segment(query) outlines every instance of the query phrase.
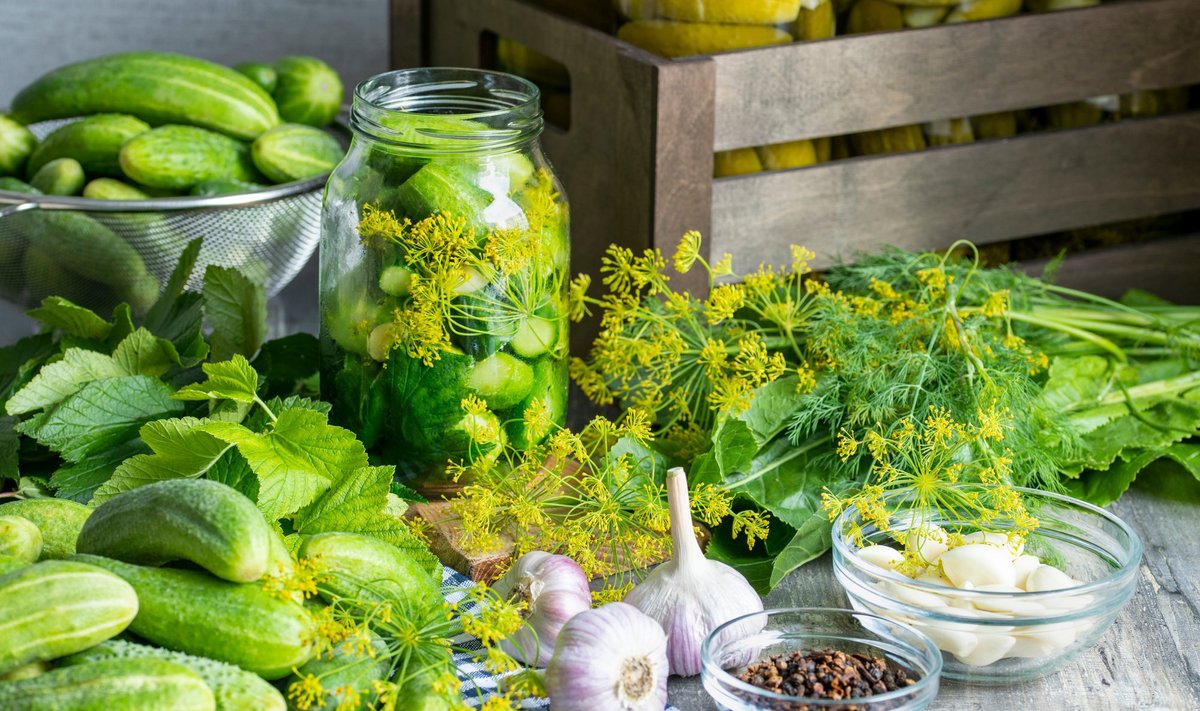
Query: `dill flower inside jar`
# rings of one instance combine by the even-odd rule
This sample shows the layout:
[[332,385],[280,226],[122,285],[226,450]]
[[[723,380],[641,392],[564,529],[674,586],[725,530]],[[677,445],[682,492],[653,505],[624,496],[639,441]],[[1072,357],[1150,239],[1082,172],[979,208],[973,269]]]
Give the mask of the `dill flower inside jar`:
[[427,68],[395,71],[374,77],[357,86],[351,113],[352,143],[346,158],[332,174],[325,193],[320,252],[321,380],[323,398],[333,403],[332,420],[356,432],[378,464],[395,464],[399,475],[433,491],[447,483],[447,465],[496,458],[508,442],[520,450],[535,444],[554,423],[563,424],[567,393],[567,294],[569,262],[568,209],[562,190],[539,146],[542,120],[537,87],[522,79],[501,73],[466,69]]

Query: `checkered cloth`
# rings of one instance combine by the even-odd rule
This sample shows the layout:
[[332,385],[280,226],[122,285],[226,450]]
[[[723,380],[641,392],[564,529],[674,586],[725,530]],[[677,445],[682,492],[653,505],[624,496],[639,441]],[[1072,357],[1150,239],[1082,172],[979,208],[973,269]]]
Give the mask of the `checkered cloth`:
[[[498,678],[490,672],[468,651],[455,652],[454,658],[458,675],[462,683],[462,692],[465,703],[472,708],[478,708],[490,697],[496,693]],[[457,603],[466,596],[466,589],[474,585],[473,581],[449,567],[443,567],[442,594],[449,603]],[[466,634],[451,639],[452,645],[459,649],[468,650],[480,650],[482,646],[478,639]],[[521,704],[521,709],[550,709],[549,701],[544,699],[526,699]],[[672,706],[668,706],[666,711],[679,711]]]

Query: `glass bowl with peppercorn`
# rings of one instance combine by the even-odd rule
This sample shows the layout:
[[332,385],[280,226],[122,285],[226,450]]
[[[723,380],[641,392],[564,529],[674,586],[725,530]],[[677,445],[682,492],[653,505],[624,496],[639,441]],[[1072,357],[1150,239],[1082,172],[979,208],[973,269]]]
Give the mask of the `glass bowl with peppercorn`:
[[858,506],[849,506],[838,516],[833,529],[833,569],[853,608],[868,611],[908,625],[929,636],[945,655],[945,678],[981,684],[1004,684],[1041,677],[1056,671],[1100,639],[1134,591],[1143,547],[1137,535],[1123,520],[1091,504],[1056,493],[1009,487],[1022,501],[1021,517],[994,516],[983,521],[969,515],[959,516],[954,507],[921,508],[904,496],[890,497],[865,517]]
[[[823,608],[771,609],[735,618],[714,629],[701,648],[701,676],[704,687],[720,708],[732,711],[858,711],[909,710],[926,708],[937,694],[942,663],[941,654],[929,638],[906,625],[860,611]],[[726,628],[762,629],[754,634],[726,639]]]

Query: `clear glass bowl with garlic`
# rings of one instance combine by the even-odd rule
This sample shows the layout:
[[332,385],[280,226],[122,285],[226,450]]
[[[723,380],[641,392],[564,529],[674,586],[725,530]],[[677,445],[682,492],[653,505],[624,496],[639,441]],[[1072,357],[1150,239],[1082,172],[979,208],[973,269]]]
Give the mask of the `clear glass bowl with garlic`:
[[[1139,537],[1126,523],[1105,510],[1063,495],[1027,489],[1017,489],[1040,526],[1022,540],[1009,532],[1013,523],[1003,520],[989,521],[987,532],[961,522],[949,511],[914,511],[908,498],[889,499],[889,532],[863,521],[856,507],[847,508],[833,524],[833,570],[854,608],[906,623],[929,636],[945,654],[943,677],[962,681],[999,684],[1035,678],[1054,672],[1100,639],[1135,590],[1142,547]],[[846,534],[854,525],[862,526],[863,547],[856,545]],[[901,561],[905,550],[911,551],[907,566]]]

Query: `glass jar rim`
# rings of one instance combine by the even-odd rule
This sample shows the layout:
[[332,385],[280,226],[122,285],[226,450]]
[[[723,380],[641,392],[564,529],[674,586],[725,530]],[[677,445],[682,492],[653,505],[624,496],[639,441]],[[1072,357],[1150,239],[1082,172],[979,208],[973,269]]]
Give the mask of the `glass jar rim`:
[[536,139],[540,135],[543,124],[539,89],[534,83],[515,75],[489,70],[447,67],[422,67],[396,70],[372,76],[356,86],[352,104],[350,126],[355,132],[414,153],[461,153],[492,152],[516,147]]

